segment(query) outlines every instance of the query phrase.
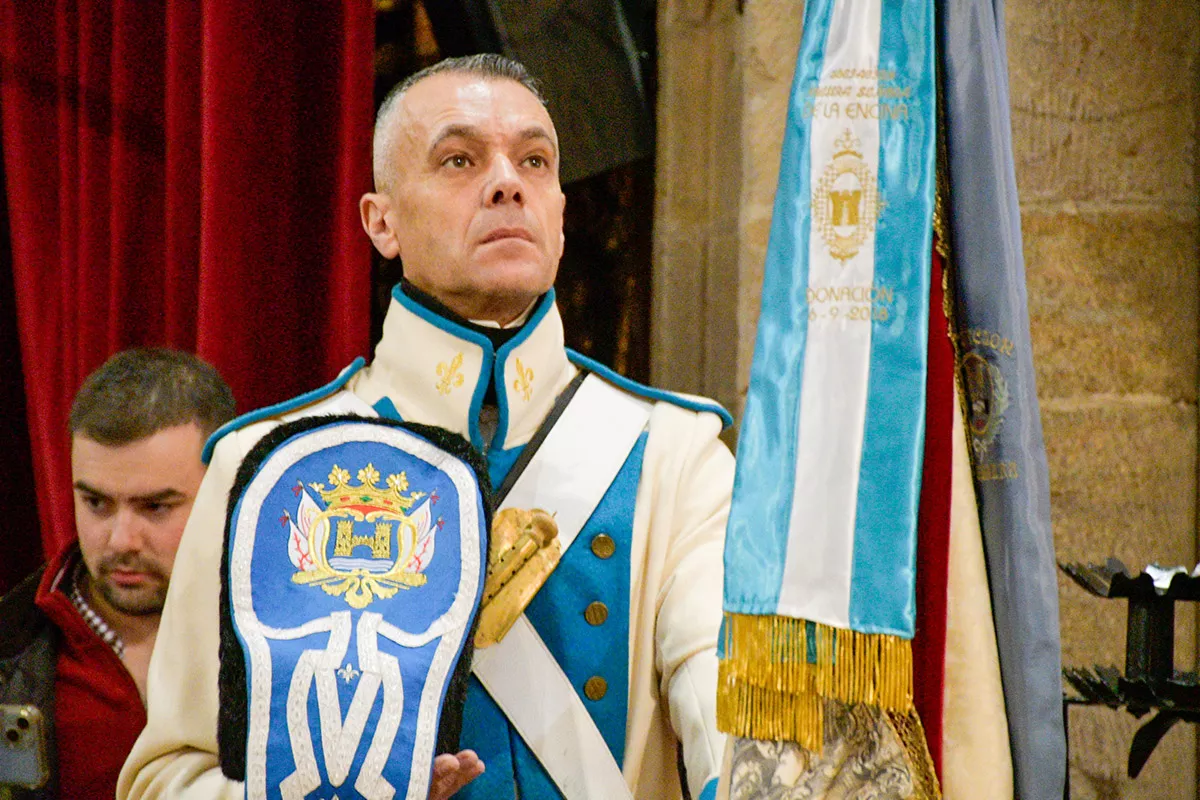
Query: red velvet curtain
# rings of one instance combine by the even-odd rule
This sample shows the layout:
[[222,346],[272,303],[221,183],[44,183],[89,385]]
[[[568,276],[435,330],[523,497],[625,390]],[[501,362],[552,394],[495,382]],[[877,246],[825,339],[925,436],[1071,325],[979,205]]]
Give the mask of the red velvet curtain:
[[[133,345],[160,344],[198,352],[226,376],[243,411],[285,399],[324,383],[369,346],[370,248],[358,225],[357,198],[370,184],[374,12],[370,0],[194,2],[159,0],[0,0],[0,105],[17,317],[43,542],[48,555],[74,539],[66,416],[81,380],[113,352]],[[0,553],[24,545],[4,530]]]

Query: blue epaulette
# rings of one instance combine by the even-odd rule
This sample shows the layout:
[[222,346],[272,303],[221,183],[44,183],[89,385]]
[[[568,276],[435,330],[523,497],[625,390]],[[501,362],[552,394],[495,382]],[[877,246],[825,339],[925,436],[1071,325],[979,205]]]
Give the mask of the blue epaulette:
[[201,454],[202,461],[205,465],[209,464],[216,443],[227,434],[261,420],[277,416],[324,398],[340,390],[365,364],[365,359],[360,356],[340,372],[334,380],[327,384],[291,399],[255,410],[237,417],[214,431],[207,440]]
[[686,409],[698,412],[706,412],[714,414],[722,420],[723,428],[729,428],[733,423],[733,418],[725,408],[713,401],[699,398],[687,397],[641,384],[623,376],[606,366],[575,351],[567,348],[568,359],[577,366],[595,373],[622,389],[649,400],[667,402]]

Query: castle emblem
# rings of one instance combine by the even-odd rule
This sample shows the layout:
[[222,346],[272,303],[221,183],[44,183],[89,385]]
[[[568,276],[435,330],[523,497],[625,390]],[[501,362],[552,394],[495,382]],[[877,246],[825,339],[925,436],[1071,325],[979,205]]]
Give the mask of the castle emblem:
[[968,400],[967,418],[972,447],[977,458],[982,458],[990,448],[1004,420],[1004,415],[1010,403],[1009,391],[1002,372],[999,367],[992,363],[977,350],[972,350],[965,355],[962,362]]
[[813,227],[827,246],[832,257],[844,263],[857,254],[873,231],[882,206],[878,196],[877,180],[863,159],[860,142],[848,128],[834,143],[834,155],[816,183],[812,198]]
[[390,598],[401,588],[419,587],[426,583],[425,571],[435,552],[435,534],[443,522],[432,518],[431,502],[436,502],[436,493],[414,510],[410,510],[426,493],[409,491],[405,472],[389,475],[384,486],[377,486],[381,476],[370,462],[357,472],[358,485],[350,485],[350,472],[334,465],[329,475],[330,488],[319,482],[308,486],[320,495],[326,507],[322,509],[301,483],[294,490],[300,499],[294,518],[285,511],[283,521],[289,526],[288,555],[296,570],[291,579],[300,585],[318,585],[330,595],[342,597],[352,608],[363,609],[376,599]]

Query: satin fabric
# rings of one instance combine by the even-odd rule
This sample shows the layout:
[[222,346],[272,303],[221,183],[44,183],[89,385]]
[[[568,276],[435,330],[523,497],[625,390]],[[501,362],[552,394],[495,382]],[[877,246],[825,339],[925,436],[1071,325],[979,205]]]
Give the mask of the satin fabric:
[[[725,611],[797,617],[862,632],[913,636],[917,505],[923,446],[934,155],[933,5],[879,0],[826,0],[809,4],[790,105],[762,294],[763,301],[746,411],[738,451],[738,468],[726,550]],[[820,203],[832,202],[828,191],[852,167],[862,194],[861,215],[875,215],[857,253],[835,255],[825,230]],[[840,291],[868,299],[856,306],[821,300]],[[875,96],[881,88],[902,93],[904,110]],[[853,91],[851,95],[825,94],[840,87]]]

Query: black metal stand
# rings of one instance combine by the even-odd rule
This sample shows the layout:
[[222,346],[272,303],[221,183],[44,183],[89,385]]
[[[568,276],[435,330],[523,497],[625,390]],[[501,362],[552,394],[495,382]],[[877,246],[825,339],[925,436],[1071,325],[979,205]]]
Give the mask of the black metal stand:
[[[1176,672],[1173,660],[1175,601],[1200,601],[1200,579],[1177,573],[1165,590],[1156,588],[1150,575],[1142,573],[1133,576],[1119,560],[1110,557],[1105,565],[1059,564],[1061,569],[1087,591],[1100,597],[1128,599],[1125,675],[1115,667],[1097,665],[1092,668],[1064,667],[1064,677],[1079,696],[1064,695],[1064,725],[1070,705],[1103,705],[1116,709],[1123,707],[1136,718],[1157,711],[1133,736],[1127,767],[1129,776],[1135,779],[1160,741],[1176,722],[1200,723],[1200,679],[1195,672]],[[1065,796],[1069,799],[1069,779]]]

